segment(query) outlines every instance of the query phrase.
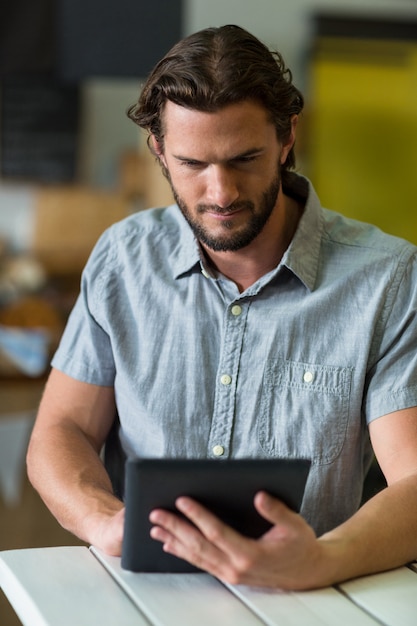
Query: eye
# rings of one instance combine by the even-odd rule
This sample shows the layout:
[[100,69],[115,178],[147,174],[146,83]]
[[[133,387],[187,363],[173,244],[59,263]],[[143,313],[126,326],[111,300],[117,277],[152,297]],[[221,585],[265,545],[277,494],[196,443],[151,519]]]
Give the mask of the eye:
[[237,161],[235,162],[248,163],[255,161],[257,159],[257,155],[250,155],[246,156],[242,156],[235,159]]
[[196,160],[188,159],[181,159],[181,165],[187,168],[192,169],[199,169],[203,167],[204,167],[204,163],[201,162]]
[[243,166],[248,165],[254,163],[258,161],[260,155],[256,153],[251,153],[253,154],[244,154],[236,157],[230,162],[236,166],[240,166],[239,165]]

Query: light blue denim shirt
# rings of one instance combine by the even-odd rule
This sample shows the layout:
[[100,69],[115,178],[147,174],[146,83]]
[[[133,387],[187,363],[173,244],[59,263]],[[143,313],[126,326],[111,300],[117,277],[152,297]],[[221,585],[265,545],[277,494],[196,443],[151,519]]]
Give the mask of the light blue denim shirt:
[[205,267],[198,243],[176,205],[137,213],[110,228],[99,241],[84,271],[81,292],[52,365],[74,378],[94,384],[114,386],[121,423],[121,440],[128,455],[155,457],[207,457],[217,459],[244,457],[307,457],[313,461],[301,512],[320,535],[354,513],[360,503],[363,479],[370,457],[367,423],[383,415],[417,404],[417,269],[415,246],[322,208],[310,183],[302,177],[295,177],[297,193],[305,196],[306,206],[295,235],[279,265],[241,294],[235,284]]

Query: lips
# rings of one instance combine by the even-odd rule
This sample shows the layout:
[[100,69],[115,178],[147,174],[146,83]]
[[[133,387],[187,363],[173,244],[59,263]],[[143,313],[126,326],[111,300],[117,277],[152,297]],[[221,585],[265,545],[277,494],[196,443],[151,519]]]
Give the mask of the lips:
[[233,211],[223,212],[209,210],[205,212],[212,216],[219,219],[229,219],[235,215],[241,212],[242,209],[237,209]]
[[196,208],[200,214],[207,213],[214,216],[214,217],[226,219],[231,217],[245,209],[251,208],[251,203],[243,204],[242,204],[229,207],[225,209],[217,206],[213,206],[201,205]]

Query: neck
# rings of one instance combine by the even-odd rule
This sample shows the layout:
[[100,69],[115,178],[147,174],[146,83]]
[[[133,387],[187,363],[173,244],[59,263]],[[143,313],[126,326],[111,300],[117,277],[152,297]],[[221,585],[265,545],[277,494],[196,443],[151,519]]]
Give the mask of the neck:
[[219,272],[234,282],[238,286],[240,294],[279,264],[295,233],[301,214],[301,207],[294,199],[284,196],[281,191],[277,205],[281,210],[274,211],[264,229],[253,242],[240,250],[236,251],[216,252],[204,246],[203,247],[206,257],[211,265]]

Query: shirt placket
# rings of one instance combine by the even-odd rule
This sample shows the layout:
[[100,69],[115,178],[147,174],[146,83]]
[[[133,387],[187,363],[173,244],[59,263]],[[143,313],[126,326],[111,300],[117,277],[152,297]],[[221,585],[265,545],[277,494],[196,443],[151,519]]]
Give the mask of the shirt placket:
[[230,457],[231,451],[231,441],[234,422],[239,368],[249,306],[249,301],[241,301],[235,300],[228,305],[225,313],[223,339],[220,359],[216,377],[216,389],[213,415],[207,453],[210,458],[224,459]]

